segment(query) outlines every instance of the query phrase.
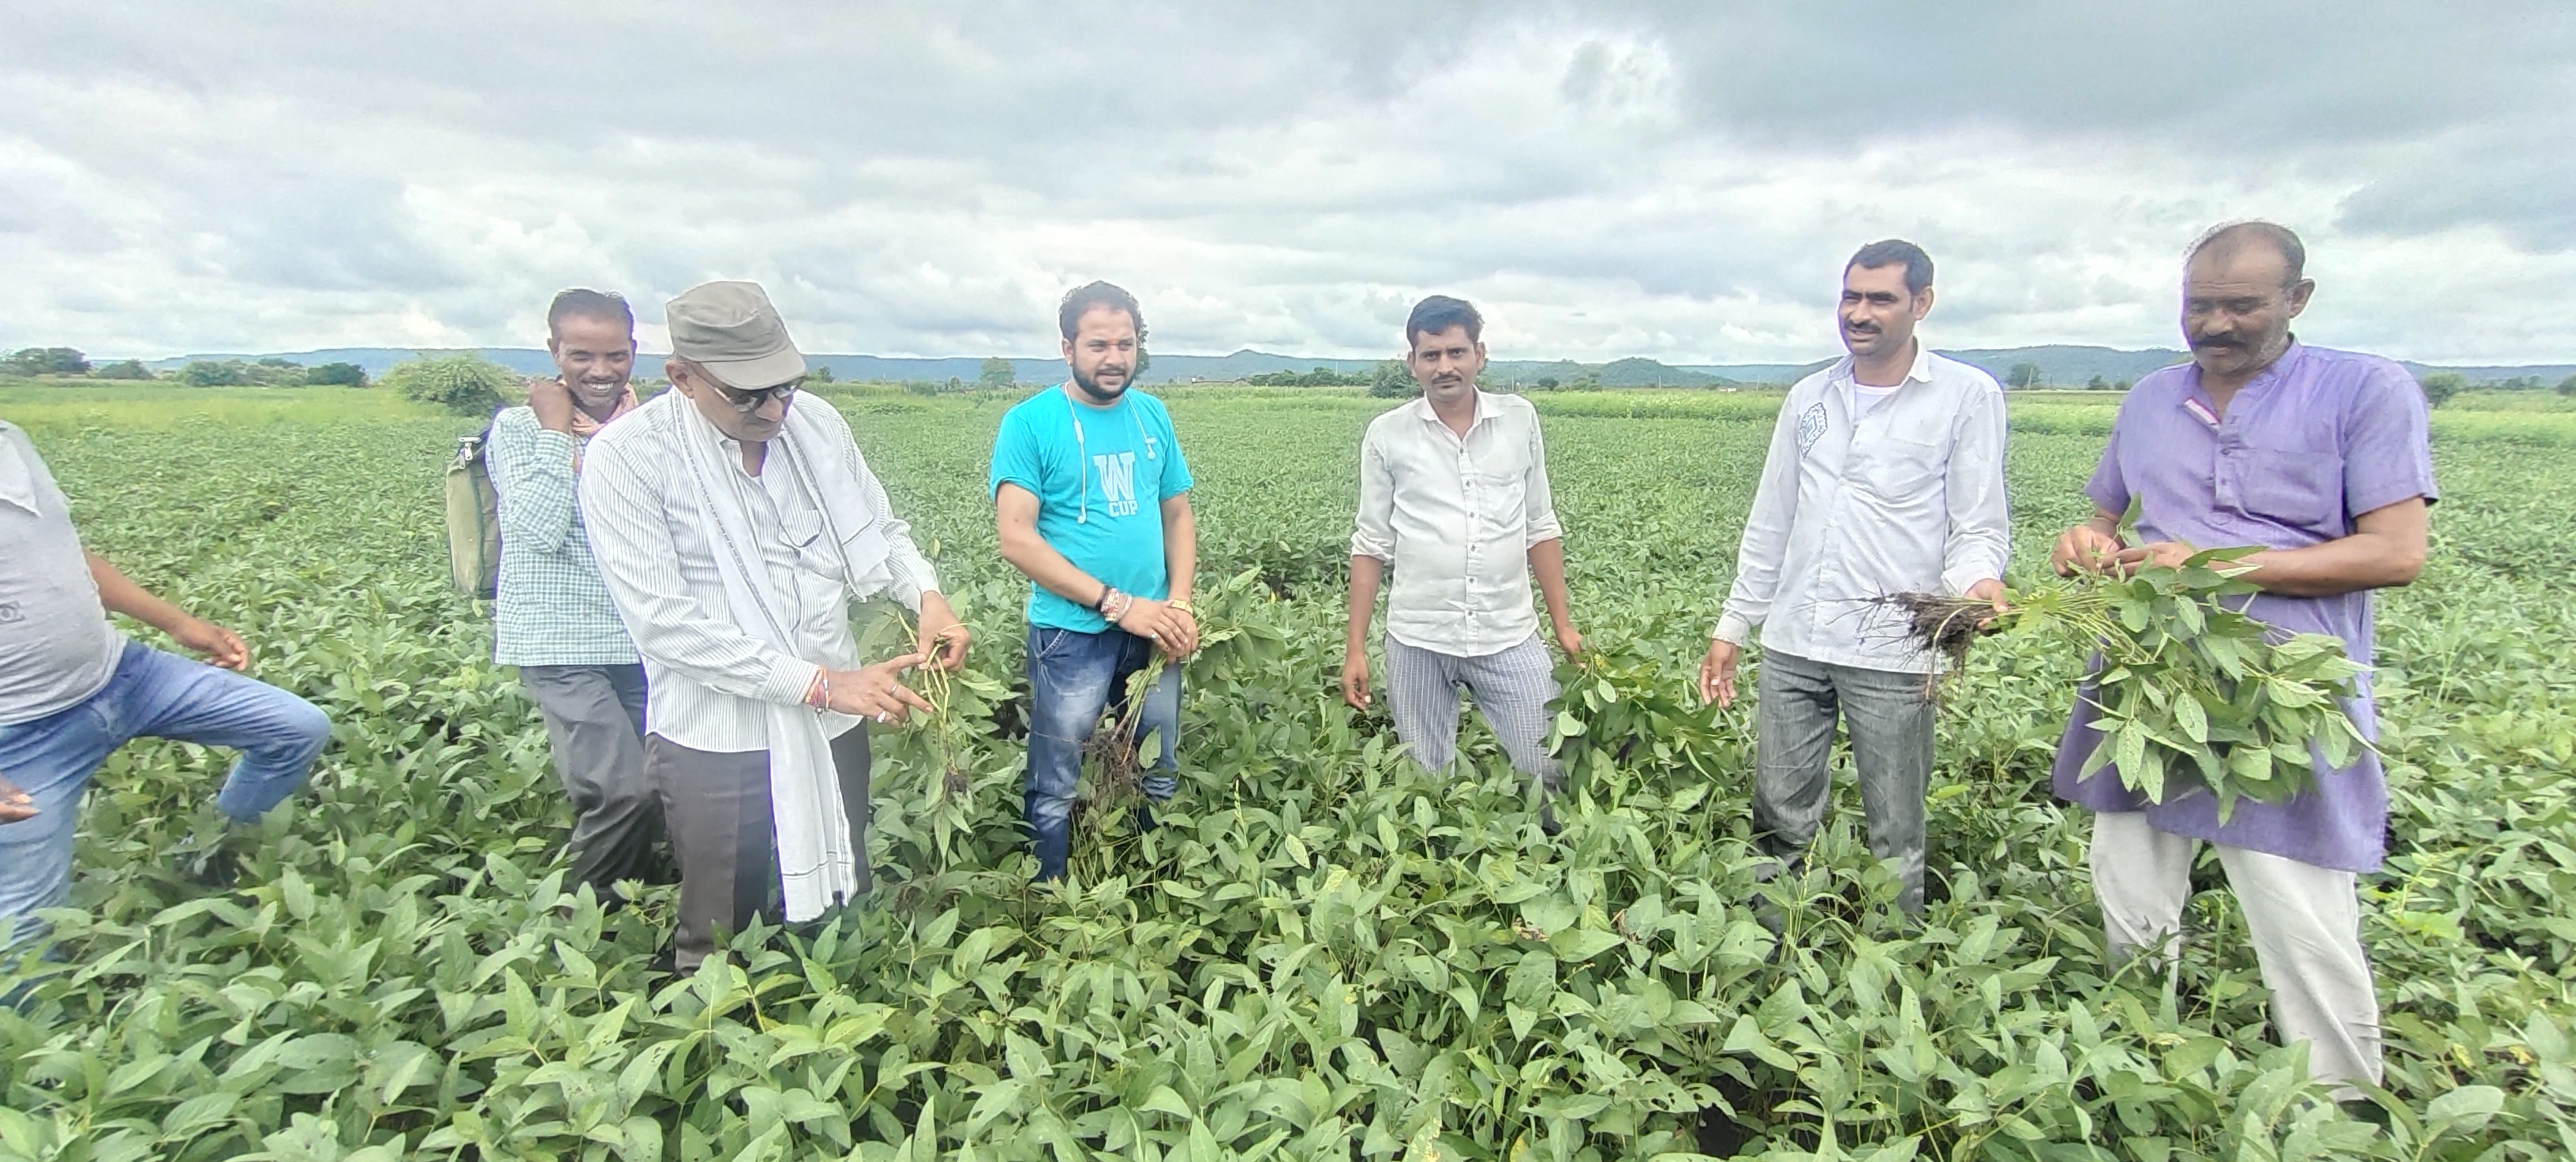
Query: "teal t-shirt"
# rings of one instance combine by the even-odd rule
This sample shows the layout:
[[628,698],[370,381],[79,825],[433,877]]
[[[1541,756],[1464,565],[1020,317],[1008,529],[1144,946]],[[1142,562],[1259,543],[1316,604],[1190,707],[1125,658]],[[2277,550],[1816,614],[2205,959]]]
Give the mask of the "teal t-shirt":
[[[1041,538],[1087,574],[1123,592],[1160,601],[1169,595],[1160,502],[1188,491],[1193,483],[1164,404],[1132,388],[1108,409],[1075,404],[1063,384],[1014,406],[1004,417],[995,443],[988,480],[989,494],[1009,482],[1027,490],[1040,500],[1036,528]],[[1095,634],[1109,627],[1097,612],[1033,585],[1026,612],[1029,624]]]

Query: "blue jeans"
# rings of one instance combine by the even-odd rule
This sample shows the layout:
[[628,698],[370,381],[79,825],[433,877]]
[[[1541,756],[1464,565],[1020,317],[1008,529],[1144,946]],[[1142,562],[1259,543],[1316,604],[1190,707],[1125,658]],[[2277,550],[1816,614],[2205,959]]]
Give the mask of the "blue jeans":
[[24,821],[0,825],[0,928],[16,922],[6,940],[11,947],[41,938],[46,928],[30,914],[68,901],[78,807],[91,778],[108,754],[135,737],[152,736],[236,749],[242,752],[214,803],[224,815],[238,822],[253,822],[303,784],[308,768],[330,737],[330,723],[321,710],[289,692],[242,675],[129,642],[109,682],[88,700],[44,718],[0,727],[0,772],[30,795],[40,813]]
[[[1123,715],[1127,683],[1151,660],[1153,647],[1147,639],[1113,628],[1096,634],[1032,625],[1027,641],[1032,701],[1024,805],[1042,880],[1061,879],[1069,852],[1071,815],[1084,749],[1103,716],[1116,705]],[[1177,791],[1180,667],[1168,666],[1147,696],[1137,724],[1137,740],[1150,733],[1159,739],[1158,753],[1142,780],[1144,794],[1156,801],[1167,800]]]

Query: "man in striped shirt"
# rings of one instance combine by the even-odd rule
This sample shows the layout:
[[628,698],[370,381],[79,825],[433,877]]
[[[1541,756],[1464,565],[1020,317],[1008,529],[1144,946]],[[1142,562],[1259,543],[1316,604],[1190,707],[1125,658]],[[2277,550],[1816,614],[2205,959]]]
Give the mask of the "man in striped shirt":
[[496,662],[519,667],[521,684],[542,712],[557,773],[573,810],[571,881],[591,885],[602,903],[615,906],[614,883],[645,876],[660,827],[659,810],[644,774],[646,687],[643,667],[594,564],[575,490],[584,445],[605,424],[637,406],[630,378],[636,348],[631,308],[617,295],[577,288],[558,293],[548,310],[549,349],[560,375],[530,382],[528,404],[499,411],[484,452],[498,497],[502,553],[494,614]]
[[[1475,382],[1486,362],[1481,315],[1466,300],[1433,295],[1418,303],[1407,322],[1407,363],[1423,395],[1373,420],[1362,445],[1359,503],[1351,545],[1351,586],[1342,685],[1344,700],[1357,709],[1371,704],[1366,641],[1382,576],[1393,571],[1384,647],[1395,732],[1409,754],[1428,769],[1445,770],[1454,761],[1462,689],[1475,700],[1513,766],[1546,794],[1560,774],[1546,743],[1549,702],[1560,693],[1533,604],[1532,578],[1546,602],[1556,642],[1571,657],[1583,648],[1571,618],[1561,539],[1535,407],[1519,396],[1485,392]],[[1543,802],[1542,827],[1554,833],[1555,817]]]
[[[688,972],[717,950],[719,935],[776,912],[792,923],[815,918],[867,891],[868,749],[863,722],[898,723],[928,704],[901,683],[902,672],[927,661],[949,670],[964,664],[968,636],[939,592],[937,579],[854,444],[847,420],[826,401],[797,398],[806,367],[764,291],[749,282],[713,282],[688,290],[668,304],[670,390],[603,430],[588,448],[579,488],[589,539],[611,597],[640,653],[649,679],[645,757],[681,869],[674,965]],[[861,666],[848,601],[885,592],[919,612],[922,647],[890,661]]]

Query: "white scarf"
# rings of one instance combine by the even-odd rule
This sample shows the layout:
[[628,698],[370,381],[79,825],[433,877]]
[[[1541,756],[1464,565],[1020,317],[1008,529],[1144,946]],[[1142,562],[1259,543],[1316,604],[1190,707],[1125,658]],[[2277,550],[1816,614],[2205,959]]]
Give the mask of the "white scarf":
[[[787,920],[812,920],[834,904],[856,899],[862,884],[860,837],[851,835],[836,766],[818,712],[803,706],[766,704],[773,825]],[[678,441],[710,538],[732,621],[739,629],[793,655],[797,645],[787,628],[799,613],[772,586],[739,491],[741,475],[719,455],[723,435],[682,397],[666,405],[684,429]],[[890,581],[879,515],[852,474],[838,469],[835,445],[848,443],[847,429],[818,414],[832,409],[816,399],[791,406],[782,432],[768,442],[763,472],[791,471],[817,506],[849,587],[863,595]],[[863,517],[853,538],[844,540],[833,513]],[[868,561],[867,573],[852,567]]]

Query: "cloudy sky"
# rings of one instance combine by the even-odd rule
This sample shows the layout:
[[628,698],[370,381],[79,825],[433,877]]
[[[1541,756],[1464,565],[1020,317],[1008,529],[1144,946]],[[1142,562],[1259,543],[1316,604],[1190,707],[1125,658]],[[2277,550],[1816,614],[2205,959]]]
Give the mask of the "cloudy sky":
[[1943,293],[1928,333],[1945,347],[2057,342],[2171,346],[2178,252],[2202,226],[2228,217],[2271,216],[2304,232],[2321,292],[2302,330],[2310,339],[2436,362],[2576,361],[2576,4],[2311,2],[1649,3],[949,4],[623,2],[241,3],[12,0],[0,79],[0,346],[63,343],[114,356],[370,345],[534,345],[546,296],[567,284],[626,290],[658,348],[661,300],[706,277],[765,282],[806,350],[938,356],[1052,351],[1052,303],[1070,284],[1105,276],[1140,293],[1160,351],[1377,356],[1398,345],[1405,307],[1431,290],[1479,300],[1497,357],[1801,361],[1835,349],[1829,311],[1841,260],[1862,241],[1904,235],[1933,252]]

